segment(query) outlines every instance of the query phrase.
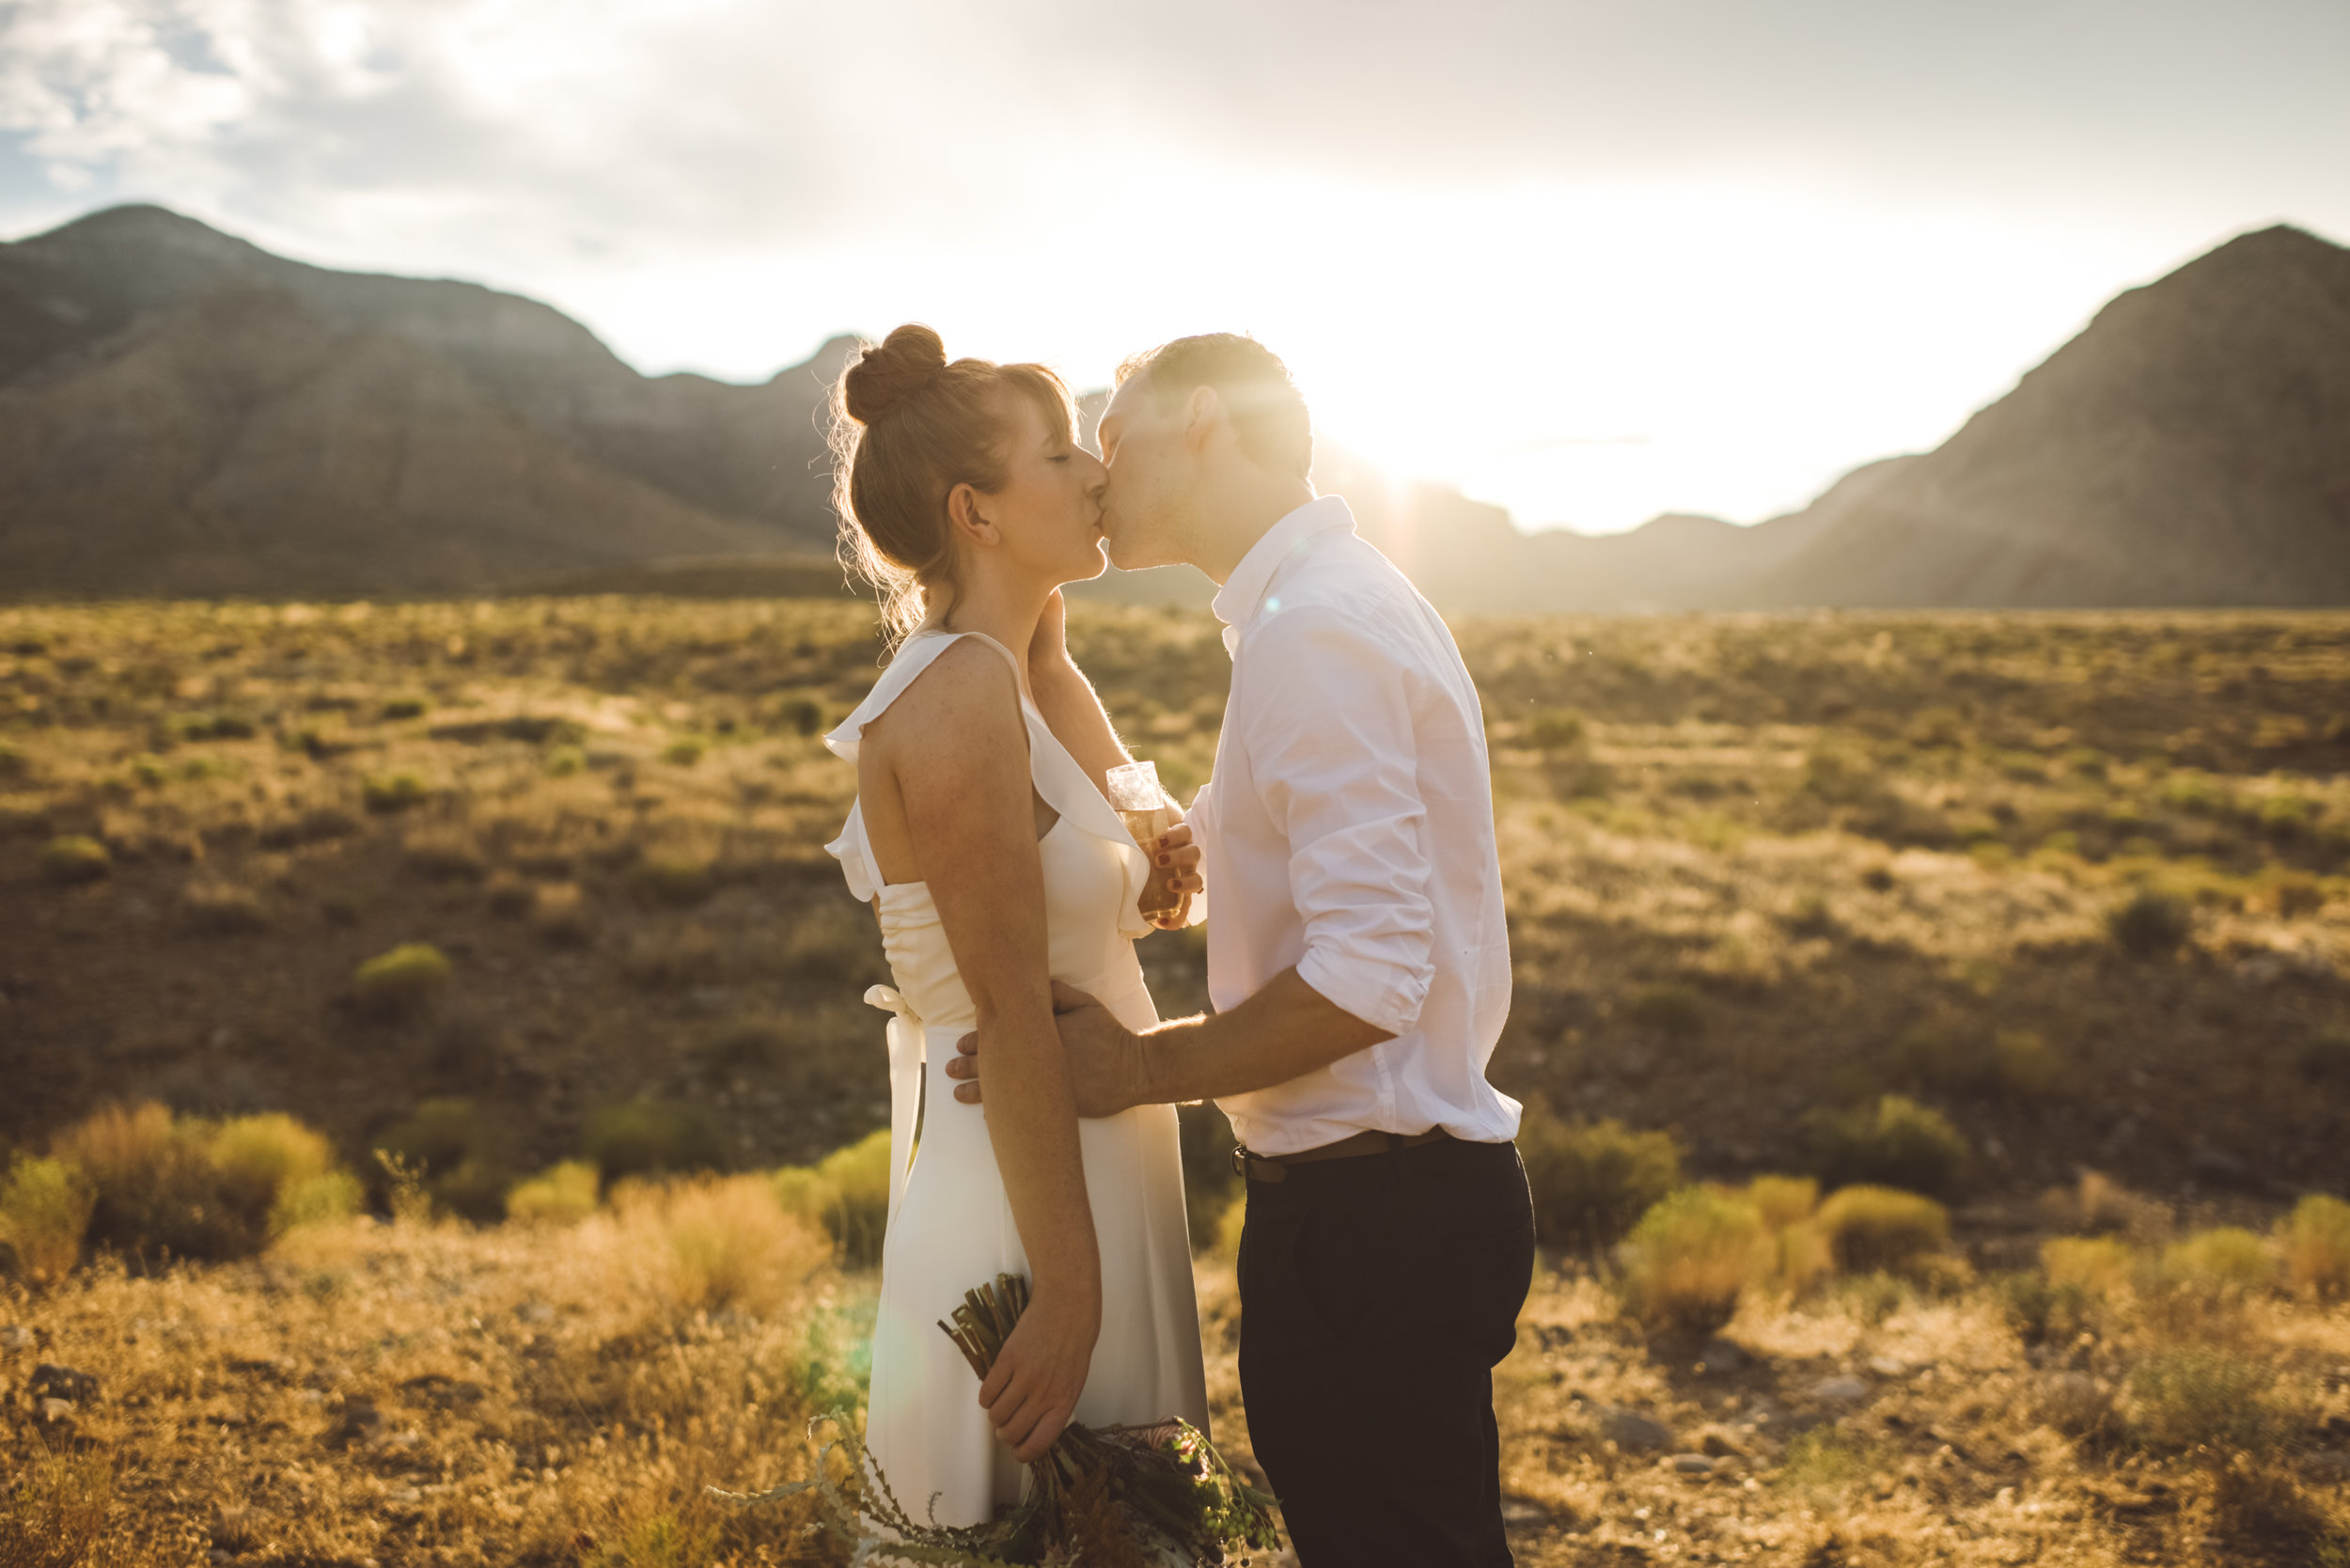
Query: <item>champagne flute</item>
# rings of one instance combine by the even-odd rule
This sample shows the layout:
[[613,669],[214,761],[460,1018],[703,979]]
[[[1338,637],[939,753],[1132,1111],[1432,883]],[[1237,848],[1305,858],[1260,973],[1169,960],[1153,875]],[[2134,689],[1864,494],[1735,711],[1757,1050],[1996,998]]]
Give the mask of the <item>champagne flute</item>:
[[[1177,808],[1159,781],[1154,762],[1143,760],[1109,770],[1105,781],[1108,799],[1132,836],[1149,855],[1155,853],[1156,840],[1170,830],[1177,819]],[[1159,875],[1154,864],[1153,872],[1142,892],[1136,908],[1146,917],[1174,910],[1180,902],[1168,885],[1169,879]]]

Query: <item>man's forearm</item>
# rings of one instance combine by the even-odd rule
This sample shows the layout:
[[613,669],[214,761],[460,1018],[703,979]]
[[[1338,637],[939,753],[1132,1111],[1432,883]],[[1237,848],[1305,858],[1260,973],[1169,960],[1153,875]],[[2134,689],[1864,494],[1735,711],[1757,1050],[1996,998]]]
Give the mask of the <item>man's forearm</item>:
[[1293,967],[1281,973],[1232,1011],[1168,1022],[1140,1036],[1134,1104],[1182,1103],[1249,1092],[1301,1076],[1394,1036],[1339,1008],[1304,981]]

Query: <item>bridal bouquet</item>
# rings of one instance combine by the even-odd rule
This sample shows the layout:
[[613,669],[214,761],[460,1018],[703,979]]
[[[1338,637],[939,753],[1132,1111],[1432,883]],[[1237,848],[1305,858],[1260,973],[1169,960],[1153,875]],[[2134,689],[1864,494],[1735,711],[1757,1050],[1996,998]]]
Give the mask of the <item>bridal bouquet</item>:
[[[1047,1568],[1062,1563],[1092,1568],[1151,1568],[1168,1560],[1198,1563],[1248,1562],[1247,1551],[1275,1549],[1280,1541],[1270,1513],[1275,1498],[1240,1479],[1199,1430],[1178,1418],[1148,1425],[1090,1428],[1072,1421],[1043,1456],[1028,1465],[1031,1482],[1022,1501],[985,1525],[957,1528],[913,1520],[899,1503],[879,1466],[840,1411],[810,1424],[828,1422],[843,1435],[819,1451],[815,1479],[752,1495],[718,1493],[739,1502],[759,1503],[815,1491],[824,1525],[856,1547],[855,1559],[965,1565],[969,1568]],[[1000,1274],[993,1283],[970,1291],[943,1329],[983,1381],[1030,1297],[1026,1278]],[[854,1496],[829,1480],[825,1460],[835,1448],[845,1450],[871,1483]],[[861,1524],[860,1515],[889,1529],[895,1540],[875,1539]]]

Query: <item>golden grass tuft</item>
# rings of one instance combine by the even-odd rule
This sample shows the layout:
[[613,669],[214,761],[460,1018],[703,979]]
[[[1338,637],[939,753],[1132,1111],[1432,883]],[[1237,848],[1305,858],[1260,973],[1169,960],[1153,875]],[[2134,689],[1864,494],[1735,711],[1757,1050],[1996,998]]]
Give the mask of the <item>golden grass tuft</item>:
[[756,1313],[781,1312],[805,1294],[810,1283],[832,1267],[833,1248],[820,1228],[782,1208],[770,1184],[755,1175],[727,1178],[707,1177],[668,1184],[621,1183],[612,1190],[610,1217],[583,1228],[581,1246],[591,1251],[601,1247],[623,1255],[642,1287],[689,1313],[727,1309]]
[[1729,1322],[1737,1309],[1741,1294],[1763,1267],[1766,1241],[1761,1217],[1750,1203],[1703,1187],[1684,1187],[1657,1203],[1640,1219],[1620,1249],[1622,1262],[1622,1284],[1627,1307],[1649,1328],[1694,1336],[1712,1332]]
[[1911,1273],[1949,1245],[1949,1213],[1941,1204],[1912,1192],[1863,1185],[1841,1188],[1823,1201],[1814,1222],[1839,1269],[1852,1273]]
[[353,997],[364,1011],[382,1018],[410,1017],[423,1011],[449,988],[454,971],[446,956],[431,944],[412,942],[399,946],[362,963],[352,974]]
[[64,1279],[76,1263],[97,1195],[79,1168],[61,1159],[19,1155],[0,1181],[0,1247],[5,1248],[17,1275],[36,1284],[54,1284]]
[[596,1166],[588,1161],[566,1161],[516,1184],[505,1198],[507,1218],[527,1225],[555,1226],[575,1225],[598,1211],[600,1178]]
[[2350,1298],[2350,1203],[2329,1195],[2314,1194],[2304,1197],[2280,1226],[2287,1281],[2295,1291],[2313,1302],[2336,1302]]

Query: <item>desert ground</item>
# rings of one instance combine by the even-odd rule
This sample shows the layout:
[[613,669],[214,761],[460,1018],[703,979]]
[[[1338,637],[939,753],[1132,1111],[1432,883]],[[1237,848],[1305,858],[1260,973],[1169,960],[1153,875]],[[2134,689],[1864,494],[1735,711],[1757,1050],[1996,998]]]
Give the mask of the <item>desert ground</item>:
[[[873,1131],[885,1121],[876,936],[826,855],[854,779],[821,745],[885,657],[867,610],[840,602],[587,598],[407,604],[119,604],[0,608],[0,1253],[1,1562],[675,1563],[845,1560],[798,1502],[746,1512],[708,1494],[806,1475],[810,1418],[857,1405],[875,1241]],[[2350,615],[2258,612],[1972,614],[1465,619],[1455,630],[1485,701],[1517,990],[1493,1075],[1530,1106],[1525,1148],[1546,1247],[1514,1353],[1496,1373],[1508,1512],[1524,1562],[2350,1563]],[[1230,669],[1213,621],[1191,612],[1077,605],[1071,639],[1129,741],[1185,796],[1207,775]],[[1187,1110],[1186,1149],[1219,1443],[1246,1465],[1221,1119]],[[1142,945],[1163,1012],[1205,1005],[1197,932]]]

